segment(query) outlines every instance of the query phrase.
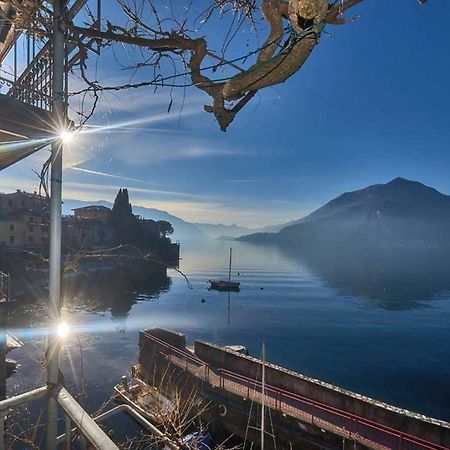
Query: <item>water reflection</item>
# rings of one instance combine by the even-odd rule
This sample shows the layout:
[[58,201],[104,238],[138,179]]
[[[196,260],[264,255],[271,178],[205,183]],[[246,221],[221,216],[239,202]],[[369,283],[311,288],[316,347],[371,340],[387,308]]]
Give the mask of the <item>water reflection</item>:
[[426,307],[427,301],[435,299],[441,294],[450,291],[450,255],[443,251],[433,250],[412,251],[405,249],[369,249],[365,248],[324,246],[311,249],[302,249],[301,253],[291,248],[282,248],[283,253],[291,259],[304,266],[325,280],[328,284],[338,295],[349,296],[372,300],[371,305],[388,310],[407,310]]
[[[120,330],[125,328],[125,321],[134,304],[139,301],[151,301],[159,297],[159,295],[170,290],[171,280],[168,276],[165,268],[152,273],[140,272],[133,273],[120,271],[108,271],[85,274],[79,273],[64,278],[63,285],[64,307],[71,311],[84,310],[94,312],[110,312],[113,320],[117,321],[117,326]],[[48,296],[48,287],[40,281],[27,276],[22,278],[15,277],[16,288],[13,303],[9,313],[9,322],[17,326],[33,326],[39,323],[44,323],[47,315],[47,309],[45,303]]]
[[152,300],[158,298],[160,294],[169,290],[171,283],[171,279],[167,276],[166,271],[150,274],[141,273],[137,274],[123,273],[119,271],[115,272],[99,273],[89,275],[80,275],[68,279],[64,281],[64,295],[67,300],[66,304],[70,305],[75,303],[78,307],[92,311],[110,311],[112,317],[116,319],[123,319],[127,317],[132,307],[137,301]]
[[[450,301],[431,301],[439,296],[450,300],[450,283],[450,258],[435,254],[352,252],[348,248],[307,252],[245,243],[233,243],[235,260],[233,277],[239,277],[242,290],[238,293],[207,291],[207,279],[222,277],[227,270],[228,242],[213,241],[183,247],[182,271],[188,275],[194,289],[189,289],[184,278],[176,272],[153,283],[150,278],[122,280],[117,276],[65,281],[66,303],[72,298],[67,316],[75,331],[67,344],[72,363],[63,358],[63,371],[68,381],[72,365],[77,375],[83,366],[85,380],[89,387],[88,409],[93,412],[109,396],[114,385],[137,358],[139,329],[163,327],[187,333],[191,340],[199,338],[223,344],[242,344],[257,356],[263,340],[268,342],[269,358],[272,362],[408,409],[448,419],[448,388],[450,352],[448,321]],[[45,333],[27,338],[24,348],[15,350],[14,357],[23,367],[9,380],[14,392],[21,392],[38,380],[45,383],[45,372],[29,355],[41,362],[45,344]],[[116,317],[111,320],[110,309]],[[152,302],[162,292],[161,298]]]

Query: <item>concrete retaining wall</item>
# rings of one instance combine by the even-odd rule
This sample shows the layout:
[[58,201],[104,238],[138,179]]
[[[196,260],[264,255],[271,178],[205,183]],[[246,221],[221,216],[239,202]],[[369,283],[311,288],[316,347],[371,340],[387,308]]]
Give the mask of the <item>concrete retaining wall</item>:
[[148,334],[157,338],[164,342],[169,344],[176,348],[184,350],[186,346],[186,335],[184,334],[165,329],[161,328],[153,328],[155,329],[146,330],[141,332],[142,335]]
[[162,363],[161,354],[167,353],[167,348],[153,340],[149,336],[153,336],[166,343],[180,349],[185,349],[186,336],[183,334],[160,328],[157,328],[139,332],[139,362],[141,369],[141,376],[144,381],[152,385],[159,386],[162,376],[160,371],[164,372],[168,366],[168,362]]
[[[266,364],[266,379],[268,384],[278,388],[304,396],[308,398],[365,418],[373,421],[438,444],[450,448],[450,424],[394,407],[350,391],[345,390],[333,385],[311,378],[272,364]],[[196,355],[212,367],[221,368],[255,379],[257,375],[261,376],[261,362],[254,358],[199,340],[194,343]]]

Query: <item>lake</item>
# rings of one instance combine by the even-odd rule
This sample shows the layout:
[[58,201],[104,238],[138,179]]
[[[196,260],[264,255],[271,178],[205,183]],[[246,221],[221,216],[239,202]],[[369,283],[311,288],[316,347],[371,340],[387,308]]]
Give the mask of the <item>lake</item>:
[[[193,289],[189,288],[183,276],[173,270],[168,271],[169,279],[148,281],[147,285],[122,287],[120,281],[112,279],[97,283],[89,291],[75,286],[67,297],[64,314],[72,329],[62,355],[62,369],[68,385],[90,411],[96,410],[109,396],[113,387],[137,359],[139,329],[162,327],[187,333],[189,341],[200,338],[221,344],[243,344],[255,357],[260,355],[262,341],[266,342],[267,360],[299,372],[401,407],[450,421],[450,266],[441,263],[437,266],[423,258],[402,260],[389,258],[388,262],[366,255],[361,259],[353,256],[319,253],[308,257],[274,247],[216,240],[203,243],[182,244],[180,268],[188,277]],[[41,366],[46,333],[41,310],[36,310],[31,319],[32,327],[25,326],[26,320],[13,314],[12,320],[22,324],[14,330],[26,344],[10,354],[20,365],[19,371],[8,380],[9,396],[45,383],[45,369]],[[227,276],[230,243],[234,254],[233,277],[241,282],[241,292],[228,294],[208,290],[207,279]]]

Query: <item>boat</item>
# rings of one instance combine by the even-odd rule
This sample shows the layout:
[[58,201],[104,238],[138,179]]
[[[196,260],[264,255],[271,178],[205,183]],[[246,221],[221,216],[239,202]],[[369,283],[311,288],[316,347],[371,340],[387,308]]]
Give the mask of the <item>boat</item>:
[[168,398],[164,396],[155,388],[148,385],[137,377],[133,377],[129,378],[124,376],[121,383],[114,387],[114,393],[113,397],[116,403],[124,403],[128,405],[149,421],[160,426],[158,416],[168,415],[175,409],[175,405]]
[[127,376],[122,376],[122,381],[114,387],[114,392],[113,397],[116,402],[124,404],[131,408],[136,413],[133,417],[140,417],[149,422],[144,422],[140,421],[141,425],[146,425],[147,431],[158,437],[164,446],[163,450],[213,450],[212,437],[207,431],[195,431],[184,436],[180,439],[175,439],[166,432],[163,418],[172,415],[176,407],[174,403],[166,397],[160,393],[158,389],[150,386],[138,378],[139,366],[133,366],[133,375],[130,380]]
[[240,283],[238,282],[234,282],[222,280],[209,280],[210,285],[210,289],[220,291],[236,291],[236,292],[240,291]]
[[[213,447],[211,435],[209,433],[205,433],[200,431],[196,431],[187,435],[183,437],[181,441],[183,450],[212,450]],[[167,445],[163,450],[171,450]]]
[[231,276],[232,254],[232,248],[230,248],[229,267],[228,280],[210,280],[208,281],[210,285],[210,289],[220,291],[233,291],[237,292],[240,291],[240,283],[238,282],[231,281]]

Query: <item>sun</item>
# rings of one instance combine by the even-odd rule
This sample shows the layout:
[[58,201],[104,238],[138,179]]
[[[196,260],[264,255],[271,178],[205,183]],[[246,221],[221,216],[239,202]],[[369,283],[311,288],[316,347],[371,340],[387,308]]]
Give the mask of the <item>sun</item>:
[[56,332],[58,337],[62,339],[66,338],[69,334],[70,330],[69,326],[67,322],[63,321],[64,322],[60,322],[57,326]]
[[73,137],[73,133],[67,130],[62,130],[59,134],[59,138],[62,142],[67,144],[68,143],[72,141]]

